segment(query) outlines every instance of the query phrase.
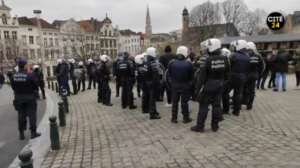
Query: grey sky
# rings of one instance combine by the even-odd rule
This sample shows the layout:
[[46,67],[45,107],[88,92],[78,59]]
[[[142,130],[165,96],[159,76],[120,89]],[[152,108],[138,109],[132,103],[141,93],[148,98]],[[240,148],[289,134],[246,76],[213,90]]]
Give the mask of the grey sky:
[[[174,30],[181,29],[181,14],[185,4],[189,11],[202,1],[190,0],[181,1],[177,0],[121,0],[5,0],[6,5],[12,8],[12,15],[34,17],[32,10],[39,9],[43,11],[42,17],[51,23],[54,20],[65,20],[73,17],[78,20],[89,19],[92,17],[97,18],[102,20],[107,12],[109,18],[112,20],[114,25],[118,24],[120,29],[125,29],[129,28],[135,31],[145,31],[145,23],[147,2],[149,4],[153,33],[157,33],[168,32]],[[268,13],[281,10],[285,13],[292,13],[296,10],[299,10],[300,2],[299,0],[244,0],[250,9],[253,10],[256,8],[265,8]],[[219,0],[209,0],[212,2],[223,2]]]

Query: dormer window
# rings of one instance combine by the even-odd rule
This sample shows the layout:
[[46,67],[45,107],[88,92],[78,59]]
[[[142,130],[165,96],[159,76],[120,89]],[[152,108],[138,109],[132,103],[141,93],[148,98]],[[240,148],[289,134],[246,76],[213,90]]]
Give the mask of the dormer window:
[[7,17],[4,13],[2,16],[2,19],[3,25],[7,25]]

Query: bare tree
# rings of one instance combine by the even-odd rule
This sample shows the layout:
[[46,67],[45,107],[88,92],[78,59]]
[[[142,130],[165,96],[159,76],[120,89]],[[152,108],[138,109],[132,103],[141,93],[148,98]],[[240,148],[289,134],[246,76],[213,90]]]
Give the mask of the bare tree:
[[218,29],[218,27],[213,25],[219,24],[221,23],[222,15],[221,11],[221,7],[219,3],[215,4],[209,1],[204,3],[203,3],[196,6],[191,11],[189,20],[192,27],[191,28],[191,36],[188,41],[191,43],[196,46],[200,44],[200,43],[208,38],[214,37],[217,33]]
[[270,30],[268,29],[270,28],[261,28],[257,31],[257,35],[264,35],[268,34]]
[[[92,34],[88,34],[83,28],[76,24],[72,25],[67,26],[67,32],[63,35],[64,43],[64,51],[63,51],[66,58],[73,58],[77,60],[78,61],[86,61],[88,60],[86,59],[99,57],[101,53],[100,50],[100,36],[98,35]],[[107,40],[106,40],[105,41],[106,46],[108,42]]]
[[[247,19],[248,9],[248,8],[244,1],[242,0],[227,0],[223,2],[222,3],[222,9],[225,20],[226,24],[227,22],[226,34],[230,34],[232,27],[234,25],[240,33],[243,28],[243,24],[242,24],[245,19]],[[230,24],[231,23],[233,24]]]
[[246,13],[247,17],[240,23],[240,32],[241,32],[248,36],[255,35],[257,35],[261,28],[265,28],[266,26],[266,21],[265,19],[267,15],[267,13],[265,10],[259,9],[254,10],[256,11],[249,11]]

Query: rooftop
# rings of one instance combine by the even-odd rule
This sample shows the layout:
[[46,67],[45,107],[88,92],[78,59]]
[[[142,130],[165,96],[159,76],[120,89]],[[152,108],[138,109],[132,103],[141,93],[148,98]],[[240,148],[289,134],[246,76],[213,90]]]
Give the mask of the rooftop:
[[137,35],[140,35],[135,32],[129,29],[124,29],[126,30],[119,30],[120,34],[123,36]]
[[[37,26],[37,18],[28,18],[25,16],[21,17],[18,17],[19,24],[22,25]],[[41,27],[45,29],[57,29],[57,28],[46,21],[42,19],[40,19]]]
[[300,41],[300,34],[271,34],[267,35],[258,35],[254,36],[236,37],[227,37],[219,38],[222,44],[229,44],[233,41],[242,39],[248,41],[255,42],[253,43],[268,42],[278,42],[295,41]]

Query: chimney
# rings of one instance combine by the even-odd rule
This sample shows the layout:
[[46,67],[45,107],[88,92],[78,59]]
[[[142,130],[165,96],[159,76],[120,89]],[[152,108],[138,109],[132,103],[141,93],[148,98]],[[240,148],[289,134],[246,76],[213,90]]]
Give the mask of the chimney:
[[93,19],[94,21],[93,17],[91,17],[91,21],[89,22],[93,23]]

